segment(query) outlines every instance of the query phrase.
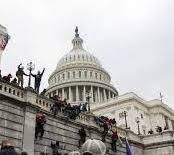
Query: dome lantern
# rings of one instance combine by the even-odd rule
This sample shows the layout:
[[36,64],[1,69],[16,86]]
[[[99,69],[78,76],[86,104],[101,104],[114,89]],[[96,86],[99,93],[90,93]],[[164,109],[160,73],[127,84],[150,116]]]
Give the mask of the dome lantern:
[[83,40],[79,37],[78,28],[76,25],[75,33],[75,37],[72,41],[73,47],[73,49],[83,49],[82,43],[83,45]]

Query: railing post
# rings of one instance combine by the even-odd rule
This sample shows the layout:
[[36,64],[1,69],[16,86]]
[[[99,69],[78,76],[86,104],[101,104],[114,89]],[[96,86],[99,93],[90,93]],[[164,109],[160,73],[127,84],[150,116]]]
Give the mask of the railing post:
[[35,104],[36,102],[37,93],[31,88],[24,88],[26,89],[25,96],[25,101],[28,103]]

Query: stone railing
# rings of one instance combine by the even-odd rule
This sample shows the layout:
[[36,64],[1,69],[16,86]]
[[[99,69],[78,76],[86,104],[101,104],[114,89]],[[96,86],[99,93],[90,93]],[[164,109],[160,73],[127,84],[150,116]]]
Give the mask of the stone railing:
[[25,101],[25,98],[24,89],[19,88],[21,87],[11,85],[10,83],[5,83],[1,81],[0,82],[0,94],[7,96],[10,96],[8,97],[13,98],[19,100],[23,102]]
[[165,131],[161,133],[154,134],[143,136],[141,136],[142,140],[143,140],[143,144],[148,145],[148,144],[157,143],[169,141],[174,141],[174,131],[173,131],[167,130],[169,131]]
[[36,97],[36,103],[35,101],[36,105],[37,105],[43,109],[47,111],[50,111],[51,106],[52,108],[53,102],[50,102],[52,101],[47,98],[47,97],[39,95],[37,96]]

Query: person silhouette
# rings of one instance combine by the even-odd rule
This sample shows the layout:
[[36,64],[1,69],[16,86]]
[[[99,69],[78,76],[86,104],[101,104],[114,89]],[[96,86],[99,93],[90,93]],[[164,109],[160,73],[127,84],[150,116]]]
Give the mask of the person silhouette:
[[34,89],[38,94],[39,92],[39,91],[41,79],[45,70],[45,67],[42,72],[41,74],[39,70],[37,74],[32,74],[31,72],[31,74],[35,79]]

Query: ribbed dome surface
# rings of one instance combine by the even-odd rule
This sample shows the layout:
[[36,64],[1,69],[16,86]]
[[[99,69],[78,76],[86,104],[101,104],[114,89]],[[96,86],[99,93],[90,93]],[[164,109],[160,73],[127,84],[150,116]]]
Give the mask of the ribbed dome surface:
[[71,64],[76,64],[76,65],[84,63],[90,65],[98,67],[102,68],[100,67],[102,67],[98,59],[90,53],[86,51],[83,49],[72,49],[70,52],[61,58],[57,65],[57,69],[55,70],[59,70],[61,68]]

